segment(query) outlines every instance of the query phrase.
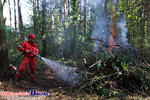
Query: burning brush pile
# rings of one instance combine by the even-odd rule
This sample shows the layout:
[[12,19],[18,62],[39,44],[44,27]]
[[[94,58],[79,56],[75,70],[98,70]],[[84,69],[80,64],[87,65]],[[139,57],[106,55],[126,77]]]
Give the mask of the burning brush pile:
[[127,34],[126,21],[122,19],[117,23],[113,24],[113,21],[111,24],[111,31],[108,30],[104,32],[100,33],[102,29],[101,30],[102,25],[98,23],[102,23],[97,21],[97,26],[98,28],[93,29],[92,37],[88,40],[92,40],[95,42],[93,52],[95,53],[91,59],[91,57],[87,58],[88,65],[87,63],[86,67],[85,71],[83,81],[84,85],[81,87],[90,92],[97,91],[99,94],[104,95],[109,97],[116,96],[121,96],[121,94],[128,93],[132,94],[133,93],[142,94],[140,95],[146,96],[150,95],[150,72],[149,74],[150,68],[150,64],[144,58],[141,54],[139,50],[132,46],[128,43],[128,39],[126,37]]
[[[114,53],[110,53],[107,51],[100,53],[98,53],[94,55],[94,60],[93,58],[86,62],[89,62],[88,67],[86,67],[85,75],[84,80],[83,82],[85,83],[82,88],[91,92],[96,91],[98,92],[98,94],[107,96],[111,97],[114,96],[119,96],[125,92],[128,93],[135,93],[140,94],[144,96],[146,96],[150,95],[150,73],[149,75],[150,68],[147,66],[149,65],[143,64],[143,62],[135,56],[134,59],[131,52],[130,56],[125,53],[127,52],[124,52],[118,49],[111,51]],[[139,63],[140,61],[142,62],[140,63]]]

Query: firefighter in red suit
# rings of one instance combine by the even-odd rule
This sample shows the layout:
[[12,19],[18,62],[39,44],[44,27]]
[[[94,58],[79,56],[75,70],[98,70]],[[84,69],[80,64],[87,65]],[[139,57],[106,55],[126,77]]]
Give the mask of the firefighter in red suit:
[[32,53],[30,52],[33,52],[37,54],[39,53],[38,49],[38,45],[34,42],[35,37],[36,38],[33,34],[29,34],[28,39],[28,41],[23,42],[19,45],[17,49],[20,51],[24,52],[24,57],[22,62],[20,66],[15,75],[15,78],[14,83],[15,85],[17,81],[18,83],[18,79],[25,70],[28,65],[29,65],[30,69],[30,78],[32,83],[35,83],[35,68],[36,70],[35,63],[35,55]]

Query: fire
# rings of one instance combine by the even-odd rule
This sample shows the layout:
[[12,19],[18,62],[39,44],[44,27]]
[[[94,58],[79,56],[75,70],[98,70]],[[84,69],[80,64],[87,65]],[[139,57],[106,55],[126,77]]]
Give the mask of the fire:
[[115,45],[117,45],[116,40],[117,42],[117,34],[115,26],[113,24],[113,27],[111,29],[111,33],[112,33],[109,39],[109,46],[110,46],[108,50],[109,53],[112,53],[112,49],[115,48],[119,48]]

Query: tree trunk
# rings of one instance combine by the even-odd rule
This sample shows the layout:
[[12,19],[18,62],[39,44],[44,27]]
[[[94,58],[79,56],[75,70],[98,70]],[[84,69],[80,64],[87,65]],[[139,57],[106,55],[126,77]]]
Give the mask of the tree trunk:
[[142,42],[141,47],[142,49],[142,53],[141,51],[142,55],[144,52],[144,48],[145,34],[145,30],[144,32],[145,26],[145,8],[144,1],[146,0],[142,0],[142,4],[141,13],[141,31],[142,35],[141,33],[142,40],[141,38]]
[[68,5],[69,1],[68,0],[64,0],[63,4],[65,5],[63,5],[64,9],[64,23],[66,24],[63,25],[65,37],[64,39],[65,39],[63,47],[63,56],[66,57],[67,56],[67,52],[68,42],[67,43],[68,39],[68,24],[67,20],[68,16],[68,7],[69,3]]
[[69,17],[69,13],[70,1],[68,0],[68,15]]
[[38,21],[37,16],[37,11],[36,7],[37,9],[37,4],[36,0],[33,0],[33,19],[34,29],[34,33],[37,37],[37,19]]
[[8,67],[9,62],[8,59],[9,61],[8,56],[8,48],[6,43],[6,39],[5,26],[5,19],[3,17],[3,4],[7,1],[4,0],[4,3],[2,4],[1,0],[0,1],[0,20],[1,18],[0,22],[0,26],[2,26],[2,28],[0,28],[0,74],[2,74],[2,72],[4,68],[4,67]]
[[78,1],[79,0],[71,0],[72,8],[72,14],[73,18],[72,27],[73,36],[70,44],[71,50],[75,55],[75,51],[76,52],[74,48],[76,47],[77,35],[77,26],[76,21],[77,23],[77,18],[78,6],[76,5]]
[[64,15],[65,17],[68,16],[68,7],[67,2],[68,4],[67,0],[64,0]]
[[40,12],[39,7],[39,0],[37,0],[37,8],[38,12]]
[[66,0],[64,0],[64,19],[66,24],[64,25],[65,35],[65,48],[67,44],[67,35],[68,31],[67,33],[68,26],[67,19],[66,19],[68,16],[68,3],[67,5],[68,1]]
[[51,0],[51,12],[52,10],[51,17],[51,22],[52,20],[51,28],[53,31],[54,27],[54,10],[55,4],[55,0]]
[[[81,9],[81,1],[78,1],[79,13],[80,18],[79,19],[79,34],[81,34],[81,19],[82,21],[81,16],[82,18],[81,12],[82,14]],[[81,39],[82,39],[82,38],[81,37]]]
[[11,11],[10,0],[8,0],[9,6],[9,10],[10,18],[10,22],[11,34],[12,32],[12,20]]
[[87,3],[86,0],[84,0],[84,34],[86,34],[86,12],[87,8],[86,7]]
[[19,30],[22,31],[23,30],[23,26],[22,15],[21,11],[20,0],[18,0],[18,11],[19,23]]
[[43,36],[42,43],[42,56],[44,56],[44,58],[47,54],[47,50],[46,37],[46,7],[47,3],[46,5],[46,0],[42,0],[42,38]]
[[14,0],[14,20],[15,28],[15,32],[17,29],[17,25],[16,12],[16,0]]
[[62,2],[63,4],[62,0],[60,0],[60,22],[62,22],[62,13],[63,5]]
[[107,6],[107,2],[108,4],[107,0],[105,0],[105,4],[103,5],[105,5],[104,9],[105,15],[105,37],[106,35],[105,39],[106,39],[105,41],[108,45],[109,41],[109,36],[108,31],[107,31],[109,26],[108,25],[108,17]]
[[[147,26],[148,30],[147,32],[149,36],[150,34],[150,17],[148,17],[148,23],[147,25],[148,27]],[[148,9],[148,14],[146,15],[150,16],[150,9]],[[150,8],[150,1],[148,1],[148,8]]]
[[[148,17],[148,21],[147,24],[148,22],[147,27],[147,33],[150,37],[150,17]],[[150,9],[149,8],[148,10],[147,12],[148,14],[146,15],[150,16]],[[146,1],[148,2],[148,8],[150,7],[150,1]]]

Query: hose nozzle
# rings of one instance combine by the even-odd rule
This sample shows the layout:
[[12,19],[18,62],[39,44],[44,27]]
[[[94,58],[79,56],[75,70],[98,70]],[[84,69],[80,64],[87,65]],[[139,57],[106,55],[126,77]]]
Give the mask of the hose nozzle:
[[17,68],[11,64],[10,63],[10,67],[15,70],[17,70]]

